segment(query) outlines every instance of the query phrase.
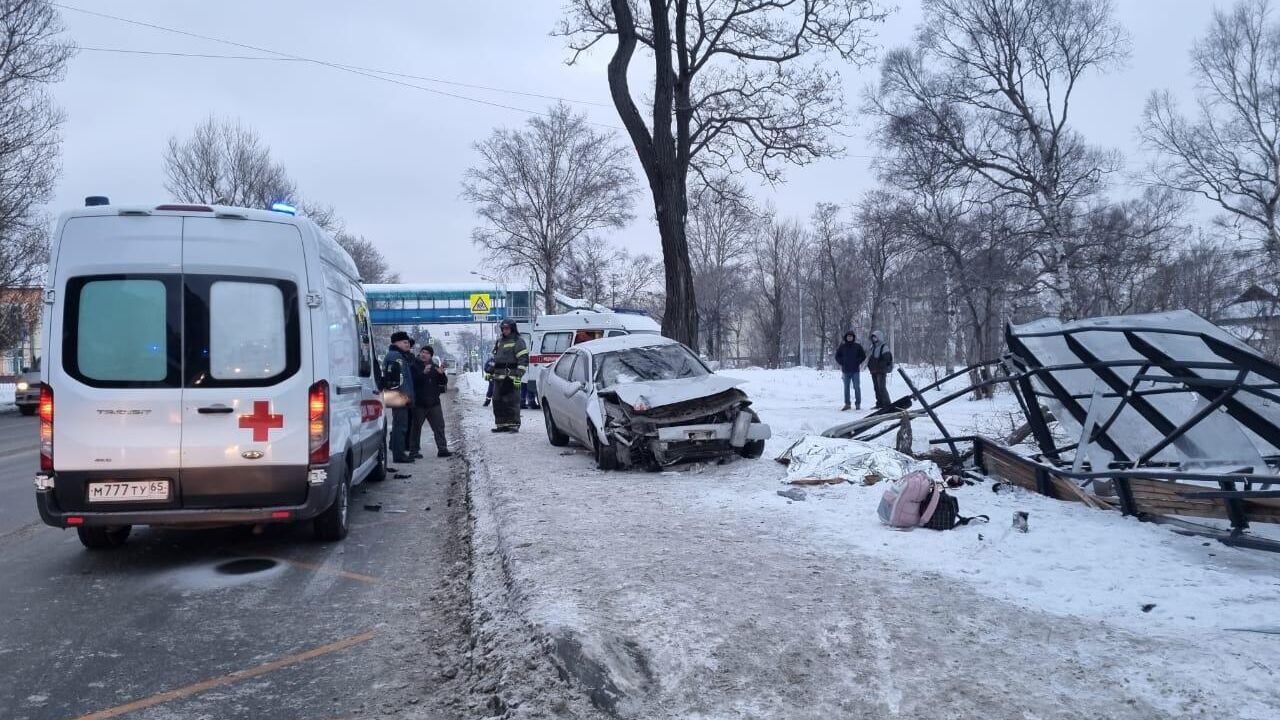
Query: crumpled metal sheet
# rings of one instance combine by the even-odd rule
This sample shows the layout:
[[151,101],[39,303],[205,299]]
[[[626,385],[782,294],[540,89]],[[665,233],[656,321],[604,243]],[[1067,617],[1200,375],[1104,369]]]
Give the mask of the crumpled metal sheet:
[[888,481],[893,481],[911,472],[919,470],[940,483],[943,479],[941,471],[932,461],[919,461],[882,445],[854,440],[807,435],[785,452],[780,460],[789,460],[787,479],[812,478],[841,478],[860,485],[868,474],[875,474]]

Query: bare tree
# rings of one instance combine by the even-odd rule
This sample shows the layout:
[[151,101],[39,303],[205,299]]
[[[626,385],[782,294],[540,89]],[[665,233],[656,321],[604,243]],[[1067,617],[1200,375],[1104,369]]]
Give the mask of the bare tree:
[[[60,129],[66,115],[54,105],[47,89],[50,84],[60,81],[75,48],[61,36],[64,29],[58,14],[47,0],[0,0],[0,131],[0,288],[17,288],[40,283],[46,269],[48,249],[47,218],[41,206],[49,200],[59,169]],[[31,309],[12,297],[4,299],[6,317],[0,328],[0,348],[13,346]]]
[[[611,95],[648,180],[663,248],[667,301],[663,324],[664,334],[697,347],[698,307],[685,227],[689,204],[688,181],[691,170],[706,182],[709,172],[742,167],[776,181],[786,163],[803,164],[838,151],[828,136],[844,120],[842,86],[837,72],[816,62],[829,53],[851,62],[866,59],[869,26],[885,17],[873,0],[570,0],[559,34],[570,37],[575,59],[607,37],[616,36],[617,44],[607,70]],[[647,123],[630,88],[629,74],[640,45],[652,61],[653,92],[647,97],[651,118]]]
[[1277,100],[1277,89],[1280,85],[1280,24],[1272,19],[1269,0],[1242,0],[1230,10],[1215,9],[1208,33],[1196,43],[1191,53],[1192,69],[1199,91],[1193,118],[1180,113],[1169,91],[1154,92],[1148,100],[1140,130],[1144,143],[1158,155],[1150,171],[1155,184],[1205,197],[1258,231],[1252,234],[1276,260],[1280,253],[1280,228],[1277,221],[1280,204],[1280,104]]
[[660,279],[660,269],[652,257],[644,253],[633,255],[624,249],[619,249],[600,242],[581,243],[570,250],[564,261],[559,284],[568,295],[582,299],[593,305],[650,310],[658,290]]
[[694,197],[687,228],[693,278],[699,290],[696,298],[703,345],[708,356],[720,361],[724,360],[726,339],[735,314],[741,311],[746,272],[742,266],[751,249],[755,226],[760,220],[759,214],[744,201],[745,190],[740,183],[717,179],[715,186],[702,188]]
[[272,159],[270,150],[255,130],[234,119],[221,119],[211,115],[195,128],[191,136],[182,141],[176,136],[171,138],[164,156],[165,186],[177,201],[229,205],[255,208],[267,208],[279,201],[294,201],[297,189],[283,166]]
[[1075,250],[1073,227],[1081,204],[1101,191],[1106,176],[1118,169],[1118,156],[1090,146],[1069,124],[1075,92],[1086,75],[1118,65],[1128,57],[1127,37],[1114,18],[1110,0],[923,0],[924,22],[914,47],[891,51],[884,61],[879,88],[871,94],[868,110],[882,116],[881,143],[900,152],[889,173],[910,179],[923,147],[946,172],[972,176],[986,183],[987,200],[1024,212],[1036,222],[1032,229],[1046,241],[1037,255],[1046,289],[1060,297],[1071,280],[1065,264]]
[[400,281],[399,273],[393,272],[384,256],[374,243],[362,235],[356,235],[342,230],[333,237],[351,256],[364,283],[396,283]]
[[858,205],[858,228],[857,253],[867,273],[867,290],[870,302],[868,319],[872,328],[881,328],[885,320],[883,309],[886,297],[886,284],[897,269],[898,263],[917,247],[916,239],[910,236],[912,210],[904,199],[884,191],[872,191]]
[[774,219],[758,233],[752,248],[753,292],[755,299],[754,313],[755,325],[763,360],[767,367],[774,368],[782,366],[789,335],[788,321],[798,309],[796,280],[800,275],[800,270],[807,248],[807,239],[804,227],[798,221]]
[[547,116],[531,117],[525,130],[497,129],[489,138],[475,145],[481,162],[466,172],[462,195],[474,204],[476,212],[487,224],[473,230],[473,241],[493,261],[503,267],[528,269],[545,297],[545,312],[554,314],[557,273],[573,246],[599,230],[622,227],[631,220],[635,181],[625,149],[616,143],[612,133],[592,129],[584,115],[574,115],[566,105],[552,106]]

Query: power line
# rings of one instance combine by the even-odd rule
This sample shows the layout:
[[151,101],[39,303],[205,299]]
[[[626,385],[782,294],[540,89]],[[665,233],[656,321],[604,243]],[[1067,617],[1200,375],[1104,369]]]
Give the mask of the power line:
[[[337,63],[331,63],[341,68],[398,77],[482,90],[598,107],[613,108],[611,104],[593,101],[576,99],[484,85],[474,84],[439,78],[402,73],[394,71]],[[165,51],[77,45],[77,50],[83,51],[150,56],[181,57],[197,59],[213,59],[282,62],[316,63],[306,58],[262,56],[264,55],[238,55]]]
[[[532,115],[548,116],[545,112],[514,106],[418,85],[354,66],[349,66],[324,60],[291,54],[267,48],[164,26],[152,23],[117,16],[55,2],[50,2],[52,6],[65,10],[147,28],[268,54],[292,61],[310,63],[409,88],[497,108],[505,109]],[[587,120],[590,124],[617,130],[616,126]]]

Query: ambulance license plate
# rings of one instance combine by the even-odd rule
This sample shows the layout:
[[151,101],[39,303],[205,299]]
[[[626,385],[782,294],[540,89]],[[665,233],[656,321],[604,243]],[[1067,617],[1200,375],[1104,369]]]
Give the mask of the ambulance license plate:
[[147,501],[161,501],[169,499],[169,480],[162,480],[125,481],[113,482],[93,482],[88,484],[88,502],[124,502]]

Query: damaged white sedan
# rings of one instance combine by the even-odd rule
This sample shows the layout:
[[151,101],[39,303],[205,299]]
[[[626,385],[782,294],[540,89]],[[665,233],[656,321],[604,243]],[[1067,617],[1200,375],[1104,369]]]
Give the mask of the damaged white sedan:
[[747,395],[738,388],[740,381],[714,374],[691,350],[674,340],[654,335],[631,335],[590,341],[571,347],[539,380],[538,387],[549,443],[563,447],[572,438],[593,450],[597,467],[606,470],[636,466],[660,468],[684,461],[714,459],[735,454],[752,459],[761,457],[770,431],[751,408]]

